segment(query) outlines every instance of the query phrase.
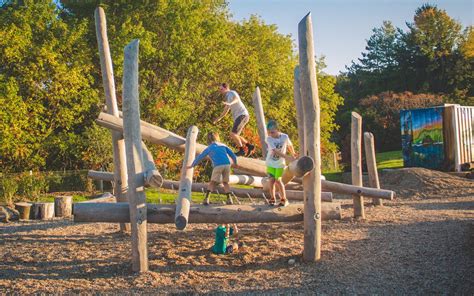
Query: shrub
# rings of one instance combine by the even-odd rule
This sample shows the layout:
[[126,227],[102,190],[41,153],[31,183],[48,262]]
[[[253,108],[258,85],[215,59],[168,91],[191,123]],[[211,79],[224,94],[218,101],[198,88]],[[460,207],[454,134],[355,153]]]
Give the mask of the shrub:
[[11,176],[3,175],[1,176],[0,189],[1,191],[2,201],[6,203],[7,204],[12,204],[14,201],[14,197],[18,190],[18,183],[15,176]]

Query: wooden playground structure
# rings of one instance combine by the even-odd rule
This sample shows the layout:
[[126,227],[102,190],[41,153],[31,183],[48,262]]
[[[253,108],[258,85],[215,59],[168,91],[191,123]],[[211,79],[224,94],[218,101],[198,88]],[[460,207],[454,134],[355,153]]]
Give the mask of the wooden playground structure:
[[[362,118],[356,113],[352,113],[352,185],[328,181],[321,179],[320,131],[320,112],[315,63],[311,14],[306,15],[298,25],[299,63],[295,70],[294,83],[294,98],[296,107],[300,150],[300,157],[289,164],[285,169],[283,180],[288,189],[287,193],[290,200],[302,201],[283,208],[254,203],[254,198],[266,202],[267,185],[265,161],[238,156],[236,168],[245,174],[231,176],[231,183],[250,185],[254,189],[232,188],[232,194],[238,198],[248,198],[252,204],[238,204],[231,205],[201,205],[191,204],[191,192],[202,192],[206,184],[193,184],[193,169],[187,169],[197,155],[207,147],[197,142],[198,128],[191,125],[185,138],[152,124],[140,120],[139,103],[138,62],[139,40],[132,40],[124,49],[123,92],[123,113],[119,111],[116,98],[112,61],[108,41],[105,14],[101,7],[95,10],[96,29],[107,109],[98,116],[97,123],[111,131],[113,144],[114,173],[90,171],[89,178],[113,181],[117,203],[78,203],[73,205],[74,222],[98,222],[119,223],[122,231],[131,230],[132,252],[132,270],[139,272],[148,271],[147,223],[175,224],[178,230],[184,230],[188,223],[259,223],[304,221],[304,245],[303,260],[311,262],[321,258],[321,220],[341,219],[341,205],[332,200],[332,192],[353,195],[354,216],[364,218],[364,197],[372,197],[375,205],[382,205],[382,199],[392,200],[395,195],[393,191],[380,189],[375,161],[375,154],[372,133],[364,134],[366,156],[370,187],[362,187]],[[142,139],[184,153],[180,181],[164,180],[156,168],[151,154]],[[144,188],[148,186],[178,190],[176,205],[165,205],[147,204]],[[253,99],[260,138],[263,144],[266,135],[264,114],[259,88],[256,88]]]

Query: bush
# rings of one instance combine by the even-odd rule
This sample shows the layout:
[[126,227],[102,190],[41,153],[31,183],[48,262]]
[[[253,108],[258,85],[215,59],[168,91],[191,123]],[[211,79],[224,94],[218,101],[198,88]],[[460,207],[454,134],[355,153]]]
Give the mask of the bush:
[[0,191],[2,198],[2,202],[12,205],[14,201],[14,197],[18,190],[18,184],[16,178],[13,176],[2,175],[1,178],[0,186]]
[[49,191],[49,184],[45,173],[39,172],[27,172],[19,175],[18,185],[19,189],[19,194],[28,198],[34,201],[38,201],[41,195]]

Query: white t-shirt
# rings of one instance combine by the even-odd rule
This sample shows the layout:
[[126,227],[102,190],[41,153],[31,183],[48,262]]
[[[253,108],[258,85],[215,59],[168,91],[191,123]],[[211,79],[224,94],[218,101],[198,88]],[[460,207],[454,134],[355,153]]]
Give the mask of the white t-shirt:
[[248,116],[249,115],[248,111],[242,102],[237,92],[233,90],[231,90],[227,92],[225,96],[226,100],[227,103],[231,103],[235,98],[236,96],[237,100],[235,102],[230,105],[230,110],[232,114],[233,120],[235,121],[239,116],[244,115]]
[[268,150],[266,160],[266,165],[270,167],[277,168],[285,168],[285,159],[277,155],[274,155],[272,149],[278,149],[281,153],[286,154],[287,146],[292,144],[287,134],[280,133],[279,137],[276,138],[269,136],[266,139]]

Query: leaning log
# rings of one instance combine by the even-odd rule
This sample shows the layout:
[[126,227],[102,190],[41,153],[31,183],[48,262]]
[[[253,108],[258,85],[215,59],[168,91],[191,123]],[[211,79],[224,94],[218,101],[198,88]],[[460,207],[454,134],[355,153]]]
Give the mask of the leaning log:
[[[276,207],[265,205],[221,205],[215,206],[191,205],[190,210],[189,223],[211,223],[215,224],[238,223],[259,223],[282,222],[294,222],[303,221],[303,213],[304,209],[302,204],[292,204],[286,207]],[[128,208],[128,203],[98,204],[77,203],[74,208],[75,213],[74,218],[74,222],[93,222],[106,223],[129,222],[130,218]],[[175,223],[175,205],[165,205],[147,204],[147,211],[148,223],[166,224],[171,223]],[[322,220],[337,220],[341,219],[341,208],[339,203],[322,203]]]
[[[256,188],[252,189],[231,187],[231,193],[240,198],[248,198],[249,195],[252,198],[262,198],[269,197],[269,193],[265,190]],[[289,200],[294,200],[303,201],[303,192],[294,190],[286,190],[286,195]],[[179,182],[175,181],[165,180],[162,187],[167,189],[178,190]],[[207,184],[203,183],[193,183],[191,189],[194,192],[204,192],[207,188]],[[331,192],[322,192],[322,200],[330,202],[334,199]],[[216,192],[224,193],[224,188],[221,186],[216,187]]]
[[[104,91],[108,113],[113,116],[118,117],[118,106],[116,98],[116,94],[112,59],[108,39],[105,13],[102,7],[97,7],[94,15],[95,19],[96,33],[97,40]],[[114,193],[117,197],[117,201],[127,202],[126,191],[128,187],[127,180],[127,172],[125,150],[125,146],[122,133],[112,130],[113,161],[114,165]],[[130,224],[121,224],[120,228],[123,233],[130,230]]]
[[261,145],[263,159],[267,156],[267,145],[266,141],[267,133],[266,127],[265,118],[263,107],[260,90],[258,86],[257,86],[252,98],[254,109],[256,119],[257,123],[258,131],[259,136]]
[[[140,125],[138,70],[138,60],[139,40],[135,39],[125,46],[124,51],[123,76],[123,113],[125,149],[126,153],[128,182],[127,198],[129,202],[129,213],[131,225],[132,255],[132,269],[136,272],[143,272],[148,271],[147,236],[147,219],[146,198],[144,190],[144,180],[146,167],[144,163],[142,147],[142,138],[140,129]],[[138,182],[141,178],[142,182]]]
[[[352,112],[351,115],[351,170],[352,184],[356,186],[363,186],[362,177],[362,118],[357,112]],[[364,199],[363,195],[359,194],[357,195],[353,195],[353,201],[354,217],[359,217],[363,219],[365,218]]]
[[301,99],[300,82],[300,70],[298,64],[294,70],[294,99],[296,110],[296,115],[298,131],[299,147],[299,155],[302,156],[306,154],[304,148],[305,150],[305,135],[304,114],[303,107]]
[[316,75],[316,70],[311,13],[308,13],[298,24],[299,57],[300,71],[300,83],[301,97],[304,114],[305,134],[305,153],[313,159],[316,164],[313,170],[303,178],[303,184],[305,197],[304,228],[304,240],[303,259],[306,261],[315,261],[320,259],[321,247],[321,176],[320,135],[320,110],[318,89]]
[[[376,160],[375,151],[374,138],[373,134],[369,132],[364,132],[364,143],[366,159],[367,169],[369,182],[369,186],[373,188],[380,188],[380,185],[378,175]],[[382,200],[378,198],[373,198],[373,204],[377,206],[382,206],[383,204]]]
[[176,205],[175,222],[176,227],[180,230],[184,230],[188,224],[190,207],[191,201],[191,189],[193,177],[194,170],[191,166],[195,158],[196,141],[198,133],[198,128],[195,126],[191,126],[188,130],[186,141],[186,145],[184,159],[182,166],[180,179],[179,186],[178,197],[176,201]]
[[[152,125],[148,123],[144,125],[142,120],[141,129],[143,139],[150,141],[152,143],[162,145],[181,152],[184,152],[185,144],[185,140],[184,138],[166,130]],[[266,176],[266,167],[265,162],[261,160],[242,157],[238,157],[237,165],[235,167],[244,170],[252,175],[262,176]],[[96,122],[101,126],[118,131],[123,132],[123,121],[121,118],[117,118],[106,113],[101,112]],[[196,154],[202,153],[207,146],[197,143],[196,146]]]

